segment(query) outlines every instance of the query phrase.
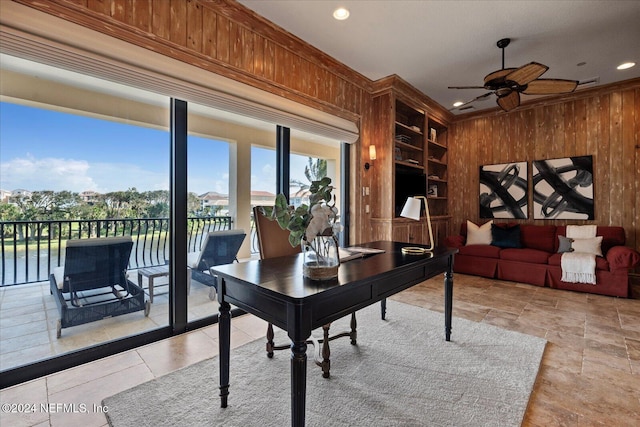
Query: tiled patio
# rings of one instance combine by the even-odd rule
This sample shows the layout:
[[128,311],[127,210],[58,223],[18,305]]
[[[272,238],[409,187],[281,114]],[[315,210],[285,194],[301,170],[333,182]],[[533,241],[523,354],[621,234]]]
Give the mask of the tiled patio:
[[[167,277],[155,279],[154,300],[148,317],[141,311],[63,329],[61,339],[56,339],[57,325],[59,314],[55,301],[49,290],[49,282],[44,282],[0,288],[0,366],[2,370],[100,343],[168,325],[168,302],[167,285]],[[193,279],[188,300],[188,317],[190,321],[217,313],[218,305],[209,299],[209,288]],[[147,281],[143,278],[143,286],[147,292]]]

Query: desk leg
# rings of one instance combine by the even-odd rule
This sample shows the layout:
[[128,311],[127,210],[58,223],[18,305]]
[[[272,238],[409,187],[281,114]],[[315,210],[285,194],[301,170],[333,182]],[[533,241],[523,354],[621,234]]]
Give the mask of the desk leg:
[[307,358],[306,354],[307,346],[306,341],[292,341],[291,348],[291,420],[293,427],[304,427],[305,423],[306,389],[306,374]]
[[221,407],[226,409],[229,393],[229,372],[230,350],[230,329],[231,325],[230,304],[225,302],[220,302],[218,325],[219,323],[219,350],[220,372],[220,388]]
[[445,293],[445,331],[446,341],[450,341],[451,332],[452,328],[452,305],[453,283],[453,273],[450,268],[444,275],[445,279],[444,281]]

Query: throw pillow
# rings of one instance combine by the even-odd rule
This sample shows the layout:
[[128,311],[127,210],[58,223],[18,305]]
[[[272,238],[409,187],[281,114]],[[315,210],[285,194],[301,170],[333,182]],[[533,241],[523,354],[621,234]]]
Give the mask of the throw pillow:
[[572,249],[577,253],[587,253],[596,255],[603,256],[601,249],[601,244],[604,236],[598,236],[594,238],[573,239],[572,245]]
[[594,255],[603,256],[601,248],[601,244],[604,236],[599,236],[592,238],[569,238],[562,236],[558,236],[559,240],[559,244],[558,253],[570,252],[594,254]]
[[466,245],[490,245],[492,241],[491,227],[494,221],[490,221],[480,226],[479,226],[470,221],[467,220],[467,236]]
[[503,248],[521,248],[520,237],[520,225],[516,224],[511,226],[498,226],[492,223],[491,227],[492,239],[491,245]]
[[559,242],[558,253],[560,253],[571,252],[575,250],[572,247],[572,243],[574,239],[568,238],[564,236],[558,236]]

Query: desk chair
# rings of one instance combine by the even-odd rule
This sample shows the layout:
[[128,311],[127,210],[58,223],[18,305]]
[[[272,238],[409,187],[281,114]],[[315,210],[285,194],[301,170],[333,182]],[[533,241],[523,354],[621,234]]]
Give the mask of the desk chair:
[[[259,249],[261,259],[273,258],[283,256],[294,255],[301,252],[301,247],[292,247],[288,241],[289,234],[289,230],[283,230],[275,220],[271,220],[262,213],[262,207],[256,206],[253,211]],[[355,345],[357,337],[355,311],[351,316],[351,332],[344,332],[330,337],[329,332],[330,324],[323,325],[323,339],[318,340],[313,337],[306,344],[313,344],[316,350],[319,350],[319,344],[322,343],[322,352],[316,356],[315,363],[322,368],[324,378],[329,378],[330,374],[330,358],[329,342],[337,338],[348,336],[351,338],[351,344]],[[291,345],[275,345],[273,340],[274,336],[273,324],[269,323],[267,328],[266,339],[267,337],[266,349],[268,358],[272,358],[275,350],[280,350],[289,349]]]

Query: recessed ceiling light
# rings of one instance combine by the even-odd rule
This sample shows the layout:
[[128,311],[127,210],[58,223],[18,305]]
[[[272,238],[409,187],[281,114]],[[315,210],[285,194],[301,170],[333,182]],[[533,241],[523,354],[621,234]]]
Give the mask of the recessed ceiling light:
[[345,20],[349,17],[350,13],[349,10],[343,7],[341,7],[336,9],[333,13],[333,17],[337,20]]
[[621,64],[616,68],[619,70],[623,70],[628,69],[636,65],[634,62],[628,62]]
[[456,101],[458,102],[454,102],[453,107],[458,107],[464,104],[464,102],[460,101]]

